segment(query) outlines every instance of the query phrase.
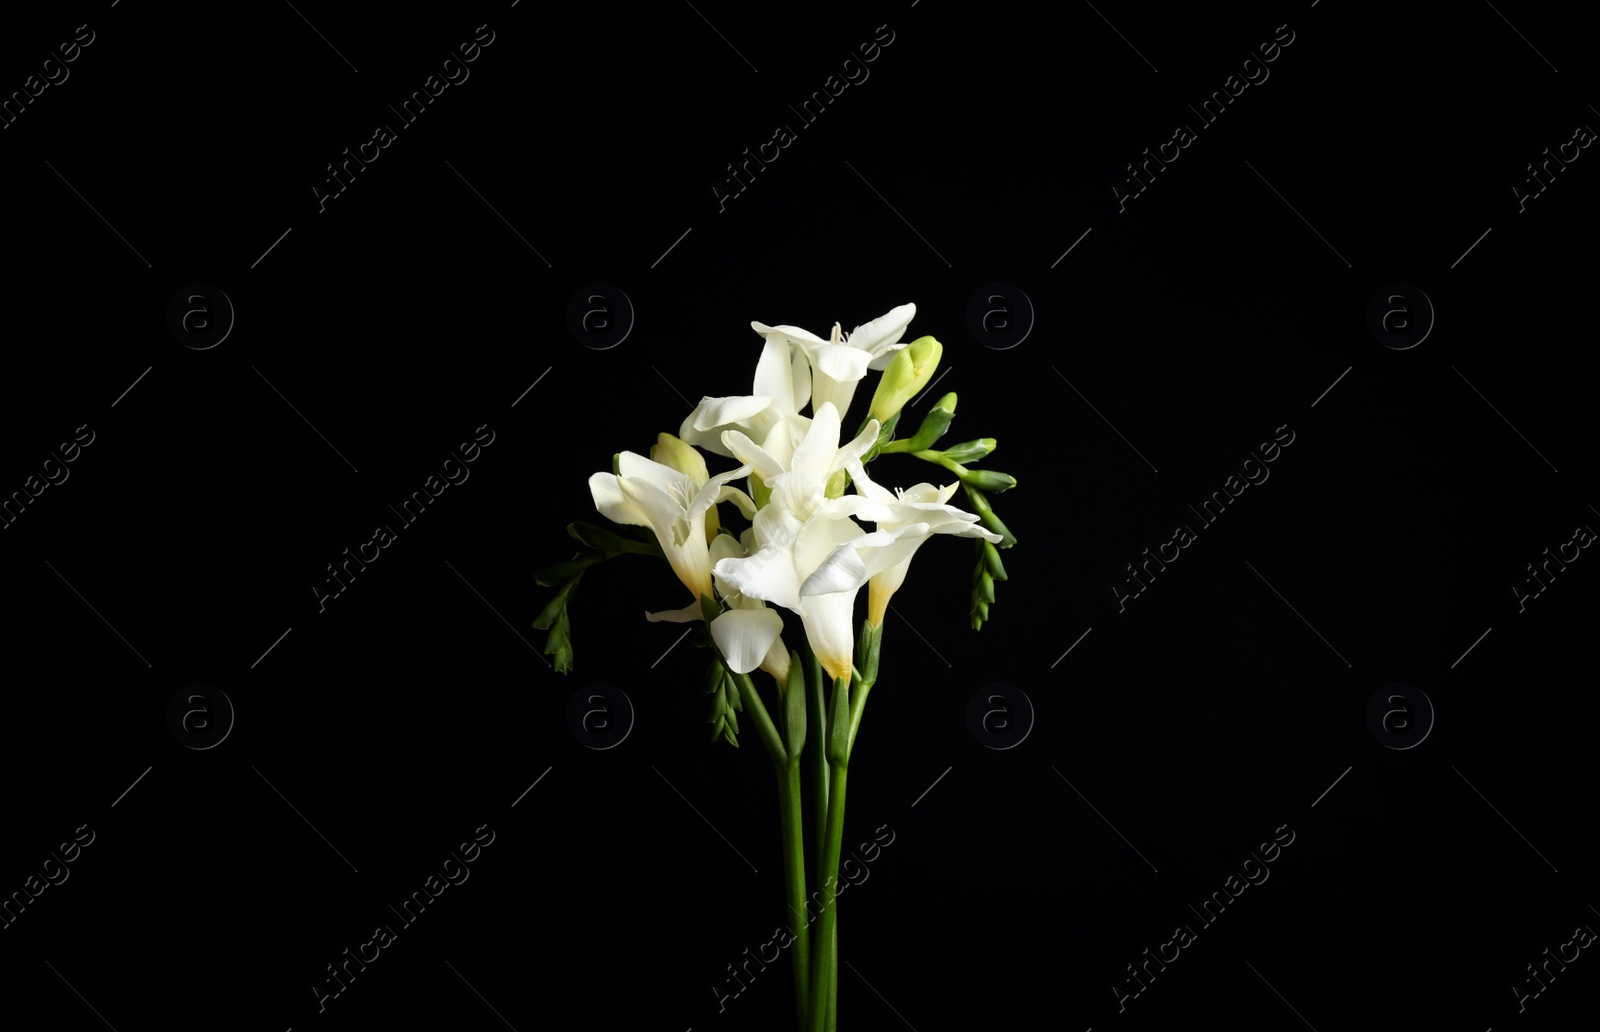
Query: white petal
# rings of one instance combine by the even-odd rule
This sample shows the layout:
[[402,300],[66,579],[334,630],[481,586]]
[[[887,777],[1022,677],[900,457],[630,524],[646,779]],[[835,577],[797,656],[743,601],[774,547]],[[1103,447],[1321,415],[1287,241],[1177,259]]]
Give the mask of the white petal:
[[751,396],[733,396],[717,398],[705,397],[692,415],[692,425],[694,429],[702,431],[744,423],[763,412],[772,404],[772,398],[754,394]]
[[805,437],[795,451],[789,467],[790,471],[801,474],[804,479],[822,482],[831,474],[830,465],[838,450],[840,427],[839,411],[830,404],[825,404],[815,415]]
[[875,419],[870,419],[858,437],[839,449],[829,465],[828,472],[829,476],[841,469],[847,468],[850,463],[857,461],[876,443],[880,432],[880,423]]
[[712,476],[695,494],[686,507],[683,517],[691,521],[703,518],[707,510],[717,501],[728,482],[749,475],[751,467],[747,464],[734,470]]
[[722,443],[725,448],[742,462],[752,467],[766,480],[770,480],[782,474],[786,468],[780,461],[751,440],[749,436],[739,430],[727,430],[722,433]]
[[812,423],[811,418],[799,414],[783,417],[775,423],[761,442],[762,448],[786,470],[790,468],[795,450],[807,434]]
[[752,519],[756,511],[755,503],[748,494],[737,488],[724,485],[718,495],[717,502],[732,502],[746,519]]
[[617,479],[617,486],[629,504],[644,517],[644,523],[652,527],[665,543],[670,540],[673,524],[677,522],[682,512],[682,502],[660,487],[642,478],[622,477]]
[[834,592],[855,590],[882,571],[908,561],[928,536],[927,524],[915,524],[893,532],[879,531],[859,537],[837,548],[802,585],[801,594],[806,597]]
[[816,348],[812,355],[814,369],[837,381],[852,382],[862,379],[866,375],[872,355],[848,345],[825,344]]
[[791,411],[798,414],[812,398],[812,374],[809,356],[800,348],[796,347],[792,349],[791,366],[791,374],[793,386],[792,405]]
[[858,327],[846,338],[849,345],[867,352],[876,357],[884,354],[887,349],[899,341],[916,312],[915,304],[905,304],[892,309],[888,313]]
[[[849,470],[857,494],[878,502],[890,503],[896,500],[894,493],[872,480],[858,457],[845,463],[845,467]],[[876,520],[880,517],[867,517]]]
[[907,346],[906,342],[890,345],[869,362],[869,369],[880,372],[886,369],[893,359],[896,352]]
[[782,615],[764,605],[761,609],[738,609],[725,611],[711,622],[711,634],[731,670],[737,673],[747,673],[758,668],[764,662],[771,647],[781,634],[783,627]]
[[854,640],[852,625],[856,591],[847,591],[807,597],[802,619],[808,639],[821,664],[830,677],[850,677]]
[[618,476],[623,479],[637,478],[645,480],[671,493],[687,494],[693,491],[692,481],[687,475],[671,467],[634,452],[624,451],[618,457]]
[[767,337],[756,371],[753,386],[753,395],[766,397],[788,410],[794,397],[794,380],[790,345],[777,335]]
[[703,619],[701,604],[697,601],[679,610],[672,610],[655,613],[647,612],[646,617],[649,622],[671,622],[678,623],[691,622]]
[[618,484],[617,477],[608,472],[597,472],[590,477],[589,484],[597,510],[608,519],[620,524],[650,526],[650,519],[624,496]]
[[856,379],[837,380],[819,371],[813,380],[812,395],[813,412],[820,411],[823,406],[830,404],[842,415],[848,412],[856,389],[860,381]]
[[755,321],[750,324],[755,331],[769,338],[776,335],[794,345],[808,351],[813,347],[827,344],[828,342],[801,328],[790,325],[783,325],[774,327]]

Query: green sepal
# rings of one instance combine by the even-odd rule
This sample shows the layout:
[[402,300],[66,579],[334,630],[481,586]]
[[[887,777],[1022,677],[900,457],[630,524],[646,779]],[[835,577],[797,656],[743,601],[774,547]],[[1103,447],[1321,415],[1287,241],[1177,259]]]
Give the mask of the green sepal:
[[787,685],[783,692],[783,730],[786,750],[791,764],[798,763],[802,754],[807,734],[805,678],[800,654],[792,650]]
[[830,765],[846,766],[848,762],[850,747],[851,716],[850,709],[850,678],[839,678],[835,681],[828,722],[828,738],[826,750],[826,757]]
[[995,581],[1004,581],[1008,579],[1006,572],[997,548],[994,544],[986,540],[979,539],[979,549],[982,554],[983,563]]
[[877,681],[882,637],[882,625],[874,626],[869,622],[864,620],[861,627],[858,644],[859,669],[856,674],[857,684],[869,687]]

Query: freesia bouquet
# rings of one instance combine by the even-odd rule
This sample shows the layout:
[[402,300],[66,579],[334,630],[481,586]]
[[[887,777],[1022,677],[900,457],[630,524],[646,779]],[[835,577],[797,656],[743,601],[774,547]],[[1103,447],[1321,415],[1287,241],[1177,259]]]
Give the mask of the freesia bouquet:
[[[792,960],[799,1032],[831,1032],[835,1028],[837,973],[836,899],[849,760],[869,692],[878,678],[884,617],[916,551],[935,534],[975,539],[976,560],[971,581],[971,625],[981,629],[1005,572],[997,550],[1016,543],[987,500],[1017,483],[1005,473],[969,468],[996,448],[990,437],[935,450],[955,415],[956,394],[941,396],[911,438],[894,437],[903,407],[931,381],[943,348],[931,335],[901,343],[916,306],[907,303],[843,335],[837,323],[826,340],[797,327],[750,324],[764,341],[750,396],[705,397],[683,420],[677,434],[662,433],[648,456],[626,451],[588,481],[595,506],[617,529],[577,521],[567,528],[585,549],[536,575],[539,584],[560,590],[535,620],[559,673],[573,668],[569,610],[575,589],[590,567],[625,553],[663,557],[692,597],[684,608],[646,614],[648,621],[705,622],[695,642],[714,651],[704,691],[711,696],[711,740],[738,746],[738,712],[753,722],[777,775],[788,909],[797,925]],[[877,457],[902,452],[955,475],[943,488],[927,482],[893,492],[870,478],[865,467]],[[870,370],[882,373],[856,436],[841,444],[841,429],[858,387]],[[810,768],[810,879],[807,875],[802,769]],[[786,646],[784,610],[799,620],[801,648]],[[712,475],[701,450],[740,464]],[[721,521],[724,504],[749,523],[738,533]],[[866,587],[866,617],[853,634],[857,597]],[[764,693],[749,676],[759,668],[774,681]],[[963,488],[972,512],[948,503]]]

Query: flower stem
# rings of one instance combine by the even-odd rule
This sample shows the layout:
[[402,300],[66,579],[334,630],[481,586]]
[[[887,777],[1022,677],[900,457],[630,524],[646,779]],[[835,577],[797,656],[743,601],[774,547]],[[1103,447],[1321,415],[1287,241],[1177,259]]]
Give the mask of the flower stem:
[[793,757],[778,773],[787,902],[795,929],[792,962],[798,1032],[805,1032],[810,994],[810,928],[806,906],[806,887],[800,766],[798,757]]
[[807,671],[808,712],[807,716],[814,794],[814,838],[813,869],[819,872],[819,889],[823,846],[826,830],[829,794],[829,771],[826,753],[828,729],[822,670],[816,654],[808,647],[805,652]]
[[831,1000],[836,983],[837,948],[836,929],[836,884],[842,846],[847,764],[840,762],[830,764],[831,773],[826,832],[823,849],[823,864],[818,873],[818,881],[823,897],[823,907],[817,934],[813,940],[813,951],[809,1032],[828,1032]]
[[758,734],[774,764],[780,768],[787,763],[787,752],[776,728],[749,675],[729,672],[737,685],[745,711],[755,724]]

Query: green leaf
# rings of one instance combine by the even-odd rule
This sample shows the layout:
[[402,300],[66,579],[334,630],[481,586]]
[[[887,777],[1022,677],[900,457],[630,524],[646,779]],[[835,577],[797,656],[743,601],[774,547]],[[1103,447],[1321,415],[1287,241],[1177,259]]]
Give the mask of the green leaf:
[[555,587],[566,583],[578,577],[587,568],[612,558],[613,554],[600,551],[589,550],[575,554],[572,560],[556,564],[538,571],[534,574],[535,582],[542,587]]
[[[593,549],[604,552],[641,554],[665,557],[663,552],[654,534],[644,528],[626,528],[621,532],[579,520],[567,526],[569,535]],[[645,531],[645,536],[627,532],[634,530]]]

